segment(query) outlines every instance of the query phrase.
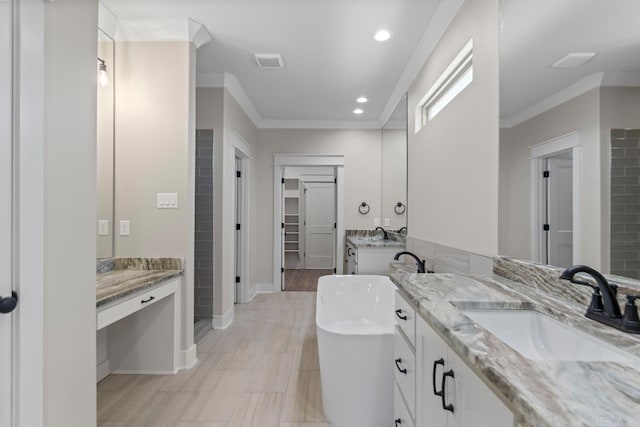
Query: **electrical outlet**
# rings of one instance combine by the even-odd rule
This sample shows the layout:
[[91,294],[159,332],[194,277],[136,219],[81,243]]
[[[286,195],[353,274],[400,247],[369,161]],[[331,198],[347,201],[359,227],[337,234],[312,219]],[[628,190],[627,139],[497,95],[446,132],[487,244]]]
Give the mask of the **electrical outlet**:
[[101,236],[108,236],[109,234],[109,221],[107,220],[99,220],[98,223],[98,235]]
[[374,221],[374,227],[376,227],[380,226],[380,219],[378,218],[374,218],[373,223]]
[[130,234],[130,221],[128,220],[121,220],[120,223],[120,235],[123,236],[129,236]]
[[384,218],[384,226],[386,227],[390,226],[390,219],[388,218]]

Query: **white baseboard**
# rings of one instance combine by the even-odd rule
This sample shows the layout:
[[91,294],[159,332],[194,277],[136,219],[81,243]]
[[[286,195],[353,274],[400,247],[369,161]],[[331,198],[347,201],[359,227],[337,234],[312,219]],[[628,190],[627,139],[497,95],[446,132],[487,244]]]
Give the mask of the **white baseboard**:
[[179,363],[180,369],[190,369],[194,367],[198,363],[197,352],[197,344],[193,344],[189,349],[183,351],[179,351]]
[[256,287],[258,286],[254,286],[250,288],[248,297],[246,303],[250,303],[255,297],[257,293],[256,291]]
[[99,382],[110,374],[110,369],[109,360],[106,360],[97,365],[97,382]]
[[175,375],[179,370],[117,370],[112,372],[112,374],[121,375]]
[[234,315],[234,310],[232,306],[223,316],[217,315],[213,315],[212,324],[212,328],[217,330],[221,329],[225,329],[229,327],[233,321]]
[[274,286],[274,284],[270,283],[256,283],[254,287],[254,290],[255,294],[268,293],[272,293],[276,292]]

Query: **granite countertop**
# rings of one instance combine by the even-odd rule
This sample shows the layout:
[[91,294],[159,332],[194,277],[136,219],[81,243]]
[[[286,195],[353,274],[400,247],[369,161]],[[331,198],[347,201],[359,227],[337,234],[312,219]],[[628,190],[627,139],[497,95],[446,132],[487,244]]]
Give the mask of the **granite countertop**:
[[96,306],[100,307],[157,285],[162,282],[183,275],[182,260],[173,258],[115,258],[107,261],[101,260],[97,261],[96,292]]
[[346,236],[346,240],[352,245],[356,248],[383,248],[387,247],[394,248],[405,248],[405,242],[390,239],[385,241],[381,236],[370,237],[354,236]]
[[464,276],[449,274],[418,274],[396,273],[390,277],[401,293],[418,308],[420,314],[431,326],[441,333],[458,354],[500,393],[526,425],[552,427],[589,426],[606,425],[626,427],[640,425],[640,358],[629,363],[570,361],[535,361],[527,359],[463,314],[459,309],[533,309],[597,337],[636,357],[640,356],[640,336],[622,332],[585,318],[586,306],[556,298],[540,290],[497,276]]

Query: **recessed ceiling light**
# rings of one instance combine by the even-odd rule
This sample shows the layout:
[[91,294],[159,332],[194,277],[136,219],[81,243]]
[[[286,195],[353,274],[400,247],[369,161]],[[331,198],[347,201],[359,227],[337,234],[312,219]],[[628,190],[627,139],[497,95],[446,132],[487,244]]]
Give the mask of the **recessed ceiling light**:
[[369,100],[365,97],[359,97],[356,101],[358,102],[356,103],[361,103],[361,104],[369,102],[367,101]]
[[389,40],[391,36],[391,34],[388,30],[384,29],[382,29],[375,33],[374,37],[376,41],[382,42],[385,41]]
[[364,111],[361,109],[360,108],[353,110],[353,113],[357,115],[359,115],[363,113]]
[[552,65],[553,68],[573,68],[583,64],[594,58],[596,55],[596,53],[590,52],[583,53],[571,53],[565,56],[554,63]]

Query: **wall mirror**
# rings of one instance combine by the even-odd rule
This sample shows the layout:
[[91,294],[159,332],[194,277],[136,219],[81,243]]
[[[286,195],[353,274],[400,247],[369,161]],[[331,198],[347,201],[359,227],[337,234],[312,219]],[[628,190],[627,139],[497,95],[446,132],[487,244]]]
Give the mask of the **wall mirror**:
[[575,264],[587,264],[604,272],[634,278],[640,278],[640,131],[640,35],[634,22],[640,11],[640,3],[632,0],[620,0],[614,9],[603,2],[590,2],[587,8],[581,0],[564,0],[561,7],[555,0],[504,0],[501,4],[500,80],[501,92],[499,252],[504,255],[565,267]]
[[384,126],[381,132],[382,136],[382,152],[381,161],[382,193],[381,197],[382,205],[381,219],[384,227],[393,230],[398,230],[407,225],[407,145],[408,138],[407,129],[407,98],[405,94]]
[[114,75],[115,47],[114,40],[102,31],[98,29],[98,56],[96,65],[97,79],[97,179],[97,205],[96,209],[97,215],[97,245],[96,252],[98,258],[105,258],[114,256],[114,229],[113,225],[114,211],[114,89]]

